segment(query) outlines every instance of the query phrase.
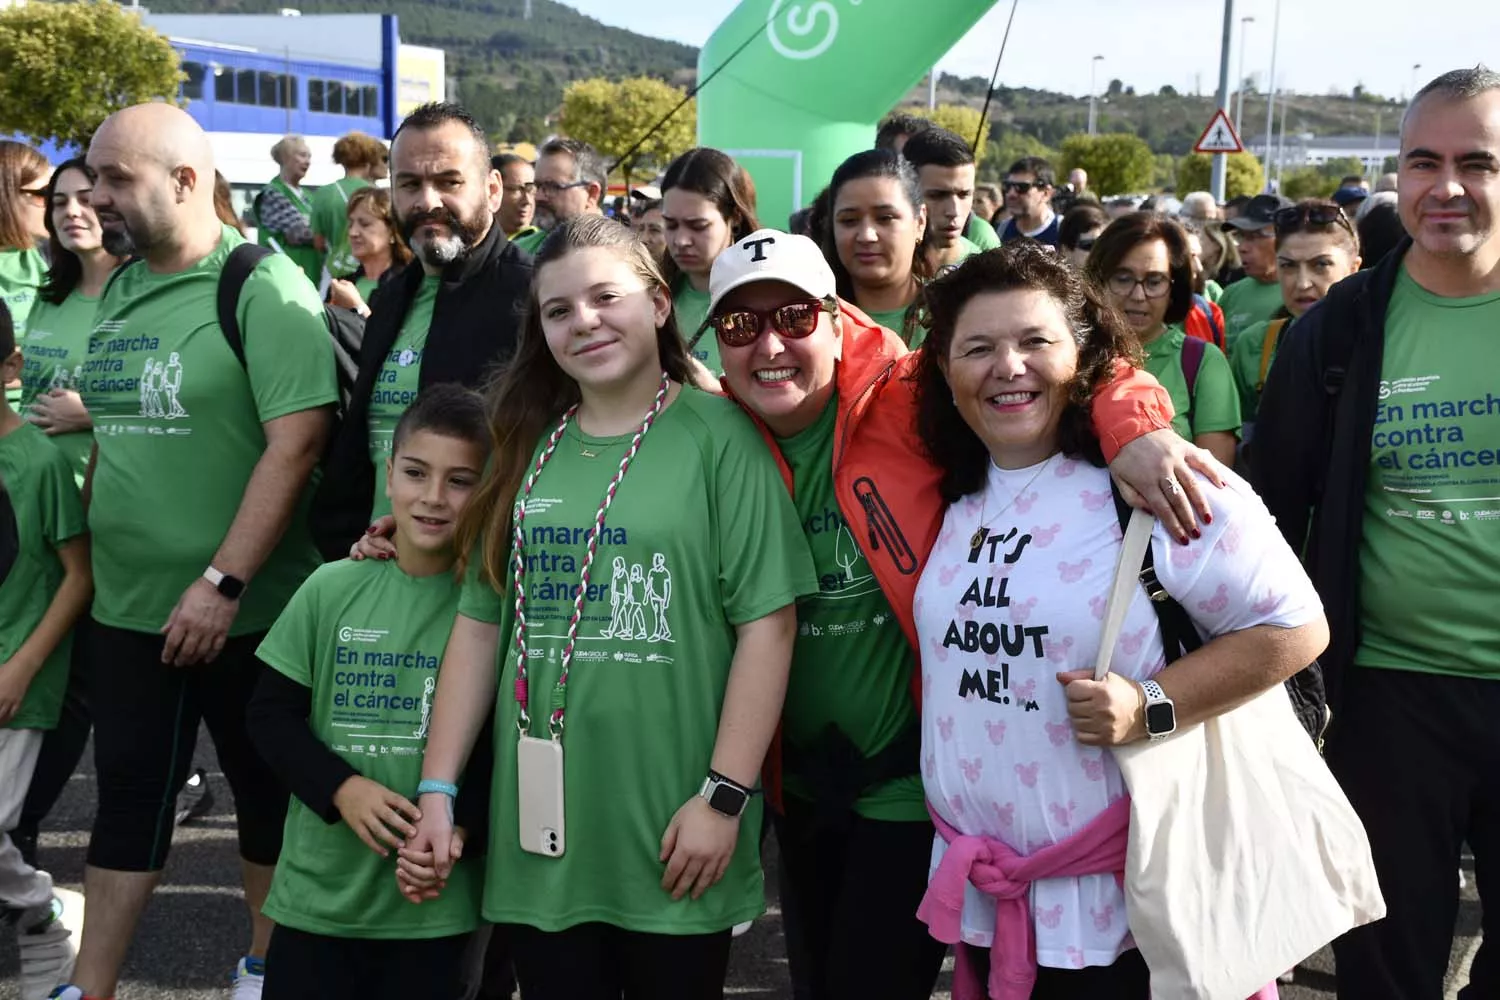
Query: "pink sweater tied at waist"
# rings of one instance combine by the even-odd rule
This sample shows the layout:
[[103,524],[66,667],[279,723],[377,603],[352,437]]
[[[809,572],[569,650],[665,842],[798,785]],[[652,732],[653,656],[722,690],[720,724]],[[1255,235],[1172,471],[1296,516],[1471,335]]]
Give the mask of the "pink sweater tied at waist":
[[[988,984],[982,984],[965,948],[957,947],[953,997],[960,1000],[1029,1000],[1037,977],[1034,928],[1029,899],[1030,884],[1036,880],[1112,873],[1122,882],[1128,844],[1130,801],[1122,797],[1070,838],[1024,857],[998,839],[962,834],[944,821],[928,804],[932,820],[948,847],[916,913],[937,940],[953,945],[960,944],[965,884],[970,883],[997,901]],[[1278,1000],[1277,986],[1272,982],[1249,1000]]]

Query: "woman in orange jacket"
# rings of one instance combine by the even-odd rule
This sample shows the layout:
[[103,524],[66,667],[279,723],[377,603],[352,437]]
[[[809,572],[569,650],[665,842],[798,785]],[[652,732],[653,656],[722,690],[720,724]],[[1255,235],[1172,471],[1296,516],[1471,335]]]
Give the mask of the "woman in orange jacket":
[[[798,631],[779,744],[766,769],[781,850],[781,899],[793,978],[810,998],[928,997],[945,953],[914,915],[927,883],[933,839],[920,773],[920,676],[912,611],[916,584],[942,523],[939,474],[917,435],[912,355],[897,336],[836,296],[834,276],[812,240],[765,229],[734,243],[717,258],[711,275],[709,312],[730,394],[757,419],[793,493],[819,577],[819,594],[798,600]],[[1116,474],[1145,493],[1180,540],[1194,530],[1202,498],[1162,492],[1168,477],[1187,484],[1194,450],[1173,438],[1167,395],[1148,375],[1125,368],[1094,401],[1094,419]]]

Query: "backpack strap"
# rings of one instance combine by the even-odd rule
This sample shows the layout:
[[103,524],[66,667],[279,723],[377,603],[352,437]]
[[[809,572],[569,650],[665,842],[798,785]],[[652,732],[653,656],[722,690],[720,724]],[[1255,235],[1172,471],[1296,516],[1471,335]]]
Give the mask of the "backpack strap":
[[[1151,546],[1147,544],[1145,549],[1138,578],[1150,599],[1151,606],[1157,617],[1163,641],[1164,658],[1169,664],[1202,646],[1203,641],[1184,607],[1166,592],[1160,583],[1154,569],[1154,559]],[[1128,531],[1133,511],[1111,478],[1111,488],[1122,533]]]
[[239,327],[237,316],[239,298],[244,285],[261,261],[274,252],[269,248],[249,243],[244,243],[232,249],[219,276],[216,300],[218,322],[225,340],[243,369],[248,370],[242,333]]
[[1291,321],[1284,318],[1273,320],[1269,323],[1262,345],[1259,368],[1259,376],[1256,386],[1257,396],[1263,391],[1267,375],[1282,331]]
[[1189,395],[1189,405],[1186,417],[1191,434],[1194,421],[1196,394],[1196,382],[1205,351],[1205,341],[1195,337],[1187,336],[1184,340],[1180,360]]
[[1224,333],[1222,324],[1216,313],[1215,305],[1204,296],[1195,293],[1193,297],[1194,306],[1203,316],[1207,323],[1211,336],[1212,342],[1222,350],[1225,349]]

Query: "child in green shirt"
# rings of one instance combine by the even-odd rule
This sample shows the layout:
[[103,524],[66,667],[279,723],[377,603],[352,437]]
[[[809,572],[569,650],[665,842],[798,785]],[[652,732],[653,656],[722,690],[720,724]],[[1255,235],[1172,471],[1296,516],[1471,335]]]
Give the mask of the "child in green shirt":
[[[490,441],[481,398],[460,386],[444,384],[420,394],[398,423],[385,472],[399,555],[390,560],[341,561],[322,566],[302,585],[257,651],[268,666],[249,712],[250,730],[260,752],[293,794],[282,851],[264,913],[276,922],[266,961],[265,996],[280,998],[459,996],[462,958],[470,933],[478,926],[482,871],[460,865],[440,896],[413,907],[404,900],[397,882],[395,852],[416,832],[418,783],[439,670],[461,591],[453,539],[458,520],[480,481]],[[469,798],[458,799],[453,844],[459,851],[466,833]],[[482,797],[487,791],[488,775],[471,783]]]
[[[18,823],[45,734],[57,724],[68,679],[73,624],[89,603],[92,585],[84,514],[70,464],[39,429],[22,419],[7,402],[0,402],[0,911],[15,911],[23,996],[39,995],[71,974],[83,917],[82,897],[54,887],[50,875],[27,864],[9,835]],[[23,365],[9,309],[0,301],[0,385],[18,379]]]

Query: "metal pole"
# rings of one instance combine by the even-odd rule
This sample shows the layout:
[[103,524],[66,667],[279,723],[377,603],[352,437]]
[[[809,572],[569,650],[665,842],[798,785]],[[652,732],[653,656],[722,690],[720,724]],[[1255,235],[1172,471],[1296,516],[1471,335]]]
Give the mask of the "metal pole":
[[1271,176],[1273,130],[1275,121],[1274,114],[1277,81],[1276,76],[1276,61],[1279,38],[1279,24],[1280,0],[1276,0],[1275,12],[1273,20],[1273,39],[1270,72],[1268,79],[1268,100],[1265,135],[1265,155],[1264,164],[1266,177],[1268,184]]
[[[1231,45],[1233,29],[1233,0],[1224,0],[1224,18],[1216,109],[1227,111]],[[1216,202],[1222,203],[1226,200],[1227,158],[1225,154],[1219,153],[1213,155],[1210,190]]]
[[1245,16],[1240,19],[1240,50],[1238,74],[1238,99],[1235,120],[1236,132],[1243,137],[1245,133],[1244,126],[1244,111],[1245,85],[1247,78],[1245,56],[1245,46],[1248,35],[1246,26],[1256,20],[1253,16]]
[[929,75],[929,95],[928,106],[929,110],[935,110],[937,103],[936,99],[938,71],[934,66]]
[[1371,160],[1369,168],[1372,182],[1378,179],[1379,174],[1383,168],[1384,158],[1381,149],[1381,139],[1382,135],[1381,122],[1381,112],[1378,108],[1375,112],[1375,130],[1374,155]]
[[1284,93],[1281,105],[1281,115],[1280,134],[1276,165],[1276,189],[1279,194],[1281,189],[1285,155],[1287,114],[1289,106],[1289,102]]
[[1090,97],[1087,134],[1091,136],[1096,134],[1097,122],[1097,83],[1096,74],[1098,62],[1103,60],[1103,55],[1095,55],[1091,61]]

